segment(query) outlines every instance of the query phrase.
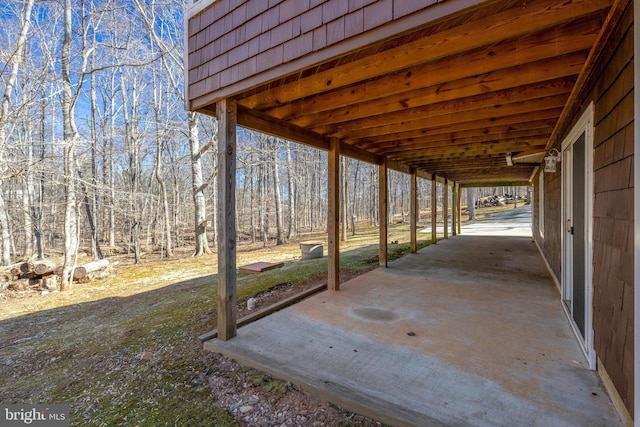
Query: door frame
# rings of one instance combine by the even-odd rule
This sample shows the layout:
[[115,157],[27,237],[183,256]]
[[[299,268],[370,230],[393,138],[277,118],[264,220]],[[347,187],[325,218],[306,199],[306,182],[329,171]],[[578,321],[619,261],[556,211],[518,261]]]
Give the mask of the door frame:
[[584,132],[585,138],[585,172],[584,193],[585,209],[584,213],[585,225],[584,235],[585,259],[585,270],[584,274],[585,282],[585,305],[584,309],[585,315],[584,338],[576,324],[570,311],[564,302],[564,296],[572,291],[572,283],[567,283],[573,273],[567,268],[567,232],[566,203],[568,195],[565,183],[566,171],[562,168],[561,227],[562,268],[561,287],[561,304],[588,363],[590,369],[595,370],[597,357],[594,347],[593,312],[593,205],[593,150],[594,128],[594,103],[591,102],[562,143],[562,155]]

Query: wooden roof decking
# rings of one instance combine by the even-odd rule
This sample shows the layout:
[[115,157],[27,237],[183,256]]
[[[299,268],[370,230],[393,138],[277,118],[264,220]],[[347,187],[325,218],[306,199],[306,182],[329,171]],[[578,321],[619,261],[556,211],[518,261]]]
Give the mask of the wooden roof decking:
[[[238,101],[238,125],[326,149],[331,138],[340,139],[340,153],[378,164],[386,157],[390,167],[406,171],[415,167],[424,176],[435,175],[468,185],[478,184],[527,182],[538,164],[524,163],[507,166],[506,154],[539,161],[549,145],[563,113],[575,96],[576,86],[588,72],[590,54],[603,29],[614,0],[498,0],[488,1],[402,34],[349,51],[328,61],[313,65],[232,95]],[[214,98],[211,103],[199,107],[198,111],[215,115]]]

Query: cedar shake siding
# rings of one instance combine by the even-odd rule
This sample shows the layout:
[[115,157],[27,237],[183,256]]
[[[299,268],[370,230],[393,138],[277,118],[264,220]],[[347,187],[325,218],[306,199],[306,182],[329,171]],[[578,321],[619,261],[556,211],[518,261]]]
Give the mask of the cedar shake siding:
[[595,349],[629,412],[633,415],[633,358],[634,338],[633,333],[634,313],[634,254],[633,243],[634,223],[633,120],[633,32],[632,11],[629,7],[628,16],[602,57],[608,60],[593,88],[591,99],[595,99],[594,171],[593,287]]
[[544,176],[544,225],[543,236],[540,235],[539,207],[540,199],[538,174],[533,181],[535,198],[532,213],[533,234],[546,260],[558,281],[561,280],[562,248],[561,243],[561,231],[562,227],[561,212],[562,163],[557,163],[557,173],[545,173]]
[[[634,152],[633,115],[634,74],[633,67],[633,10],[629,6],[619,26],[608,43],[586,84],[586,93],[578,104],[580,110],[573,117],[577,120],[591,100],[595,102],[593,169],[594,190],[593,227],[593,314],[594,346],[602,367],[606,370],[629,413],[633,416],[634,389],[634,329],[634,221],[633,168]],[[537,202],[533,209],[534,236],[557,279],[561,280],[561,168],[554,174],[545,174],[544,189],[545,223],[544,238],[539,235]],[[535,193],[539,199],[537,175],[533,181]]]
[[[345,40],[390,23],[442,1],[432,0],[331,0],[327,1],[313,0],[219,0],[188,20],[188,64],[188,97],[190,101],[270,69],[339,43]],[[208,1],[200,0],[195,6]]]

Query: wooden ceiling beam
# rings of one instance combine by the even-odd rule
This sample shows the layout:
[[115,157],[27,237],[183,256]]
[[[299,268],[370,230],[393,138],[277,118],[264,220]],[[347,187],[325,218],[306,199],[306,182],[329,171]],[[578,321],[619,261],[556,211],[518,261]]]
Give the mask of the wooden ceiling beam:
[[271,117],[259,112],[249,110],[238,105],[237,118],[237,122],[239,126],[292,141],[304,144],[322,150],[326,151],[330,148],[329,138],[315,133],[309,130],[283,122],[275,120]]
[[606,10],[611,6],[610,0],[574,0],[570,2],[563,0],[537,0],[475,21],[471,21],[461,25],[370,56],[323,71],[307,78],[301,79],[243,99],[241,104],[251,109],[264,109],[305,97],[342,87],[364,80],[380,76],[422,63],[434,61],[452,55],[494,44],[506,39],[524,36],[531,33],[538,32]]
[[528,146],[546,145],[547,137],[546,137],[526,138],[494,139],[481,141],[470,138],[462,142],[457,141],[453,142],[444,141],[423,143],[409,144],[399,147],[370,150],[377,154],[392,157],[400,158],[405,155],[412,155],[417,151],[426,151],[428,152],[440,150],[448,150],[452,151],[476,148],[502,147],[507,150],[510,147],[515,147]]
[[358,144],[359,147],[374,151],[400,149],[405,145],[418,144],[444,144],[467,143],[477,143],[501,140],[521,139],[530,138],[547,137],[553,129],[552,125],[545,125],[543,121],[539,126],[531,126],[531,128],[522,130],[509,129],[504,127],[500,127],[485,129],[481,133],[476,130],[452,133],[445,133],[429,136],[417,136],[387,141],[369,142]]
[[[463,162],[459,160],[450,160],[446,159],[438,160],[420,160],[405,162],[410,166],[433,171],[464,171],[470,169],[486,167],[498,167],[507,166],[505,156],[492,156],[488,157],[471,158],[467,159]],[[510,166],[511,167],[515,167],[518,165]]]
[[[561,61],[556,61],[559,66],[550,68],[545,67],[526,71],[514,69],[509,73],[505,73],[504,79],[495,80],[491,78],[485,81],[482,77],[474,78],[475,83],[462,83],[459,90],[453,88],[440,92],[440,88],[429,88],[430,93],[425,98],[420,95],[426,90],[418,90],[408,103],[389,103],[384,99],[367,106],[366,117],[332,125],[328,123],[312,128],[315,132],[323,134],[345,134],[355,129],[362,129],[378,126],[386,121],[390,123],[418,119],[425,117],[433,118],[438,116],[505,105],[554,95],[569,94],[584,60],[584,56],[580,54],[568,67],[560,67],[560,62],[565,63],[565,58]],[[551,77],[551,80],[540,81],[536,78],[532,78],[533,84],[526,84],[535,73],[542,78]],[[470,90],[479,94],[467,96]],[[561,77],[551,76],[552,71]],[[364,108],[359,114],[365,114]]]
[[[306,129],[284,122],[276,120],[262,113],[256,111],[252,111],[239,106],[237,122],[239,126],[295,142],[304,144],[322,150],[327,151],[329,147],[329,138],[315,133]],[[353,146],[341,141],[340,144],[340,154],[349,157],[366,162],[374,164],[382,164],[382,157],[372,152]]]
[[544,150],[546,138],[535,143],[524,142],[514,143],[469,144],[462,146],[443,147],[426,149],[417,149],[413,151],[408,151],[386,156],[403,161],[413,161],[419,159],[457,158],[473,155],[481,155],[515,153],[531,150]]
[[[410,102],[413,97],[411,92],[417,89],[445,84],[452,81],[483,75],[503,69],[510,68],[555,57],[561,54],[567,55],[576,52],[589,50],[600,28],[598,20],[588,20],[550,31],[546,31],[524,39],[508,40],[485,49],[469,52],[456,57],[446,58],[433,63],[422,64],[382,78],[368,81],[315,96],[312,98],[275,107],[266,111],[275,117],[289,119],[307,115],[309,122],[319,122],[315,115],[324,112],[342,108],[348,109],[353,105],[385,97],[396,102]],[[357,118],[354,110],[351,114]],[[305,125],[303,120],[298,124]]]
[[564,107],[569,94],[562,94],[549,97],[507,104],[501,106],[489,107],[455,113],[442,116],[414,118],[411,120],[387,123],[380,118],[381,126],[362,129],[355,129],[348,132],[338,132],[327,135],[343,139],[359,139],[398,132],[425,129],[431,129],[445,127],[462,128],[468,123],[474,123],[485,120],[489,123],[497,123],[502,120],[519,115],[532,114],[536,112],[560,109]]
[[481,181],[472,181],[461,183],[460,186],[462,188],[471,188],[494,187],[506,187],[531,186],[530,182],[527,180],[517,180],[511,181],[499,180],[493,181],[483,180]]
[[411,92],[377,99],[367,103],[362,103],[314,115],[292,120],[292,123],[305,127],[317,127],[316,131],[320,133],[329,133],[342,127],[367,127],[382,114],[418,114],[421,109],[428,109],[435,114],[444,114],[448,111],[457,108],[471,108],[468,104],[476,102],[489,106],[495,97],[495,103],[513,102],[531,97],[541,97],[545,94],[567,93],[571,91],[587,55],[586,50],[568,55],[512,68],[504,69],[438,85],[417,89]]
[[455,175],[456,181],[461,183],[462,187],[485,187],[508,186],[525,186],[530,185],[527,174],[531,174],[534,168],[529,168],[506,175],[494,175],[488,176],[486,170],[481,170],[474,172],[476,175]]
[[370,144],[374,144],[383,141],[391,141],[404,139],[414,137],[425,137],[439,135],[462,135],[467,136],[488,134],[493,133],[533,129],[543,127],[554,126],[561,109],[555,108],[550,110],[540,111],[534,113],[524,114],[492,120],[483,119],[451,126],[447,126],[432,128],[426,128],[405,132],[407,131],[398,132],[359,139],[346,138],[345,141],[359,147],[365,143]]
[[531,171],[536,167],[532,165],[525,165],[506,167],[501,167],[493,165],[472,167],[461,171],[424,167],[424,170],[458,182],[485,180],[487,181],[495,179],[498,180],[524,180],[528,181]]

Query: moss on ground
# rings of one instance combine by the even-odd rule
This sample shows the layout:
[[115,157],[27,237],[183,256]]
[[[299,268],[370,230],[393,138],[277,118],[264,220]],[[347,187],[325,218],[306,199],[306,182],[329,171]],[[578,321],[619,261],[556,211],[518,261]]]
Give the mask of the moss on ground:
[[[207,376],[216,370],[214,355],[204,351],[197,337],[201,334],[215,328],[216,313],[215,256],[201,258],[184,258],[120,268],[114,277],[89,285],[76,285],[71,292],[38,296],[20,301],[9,301],[0,311],[0,401],[4,403],[70,403],[72,425],[209,426],[236,425],[229,413],[214,406],[216,397],[207,383]],[[287,246],[239,253],[239,264],[264,260],[288,260],[284,268],[253,276],[241,277],[238,283],[238,301],[243,300],[283,283],[297,286],[322,277],[327,269],[327,259],[290,261],[299,255],[297,244],[293,242]],[[364,229],[341,246],[341,268],[359,273],[378,267],[377,228]],[[389,239],[399,243],[389,246],[389,260],[397,259],[408,252],[408,224],[390,226]],[[280,383],[262,376],[255,379],[272,390],[284,389]]]

